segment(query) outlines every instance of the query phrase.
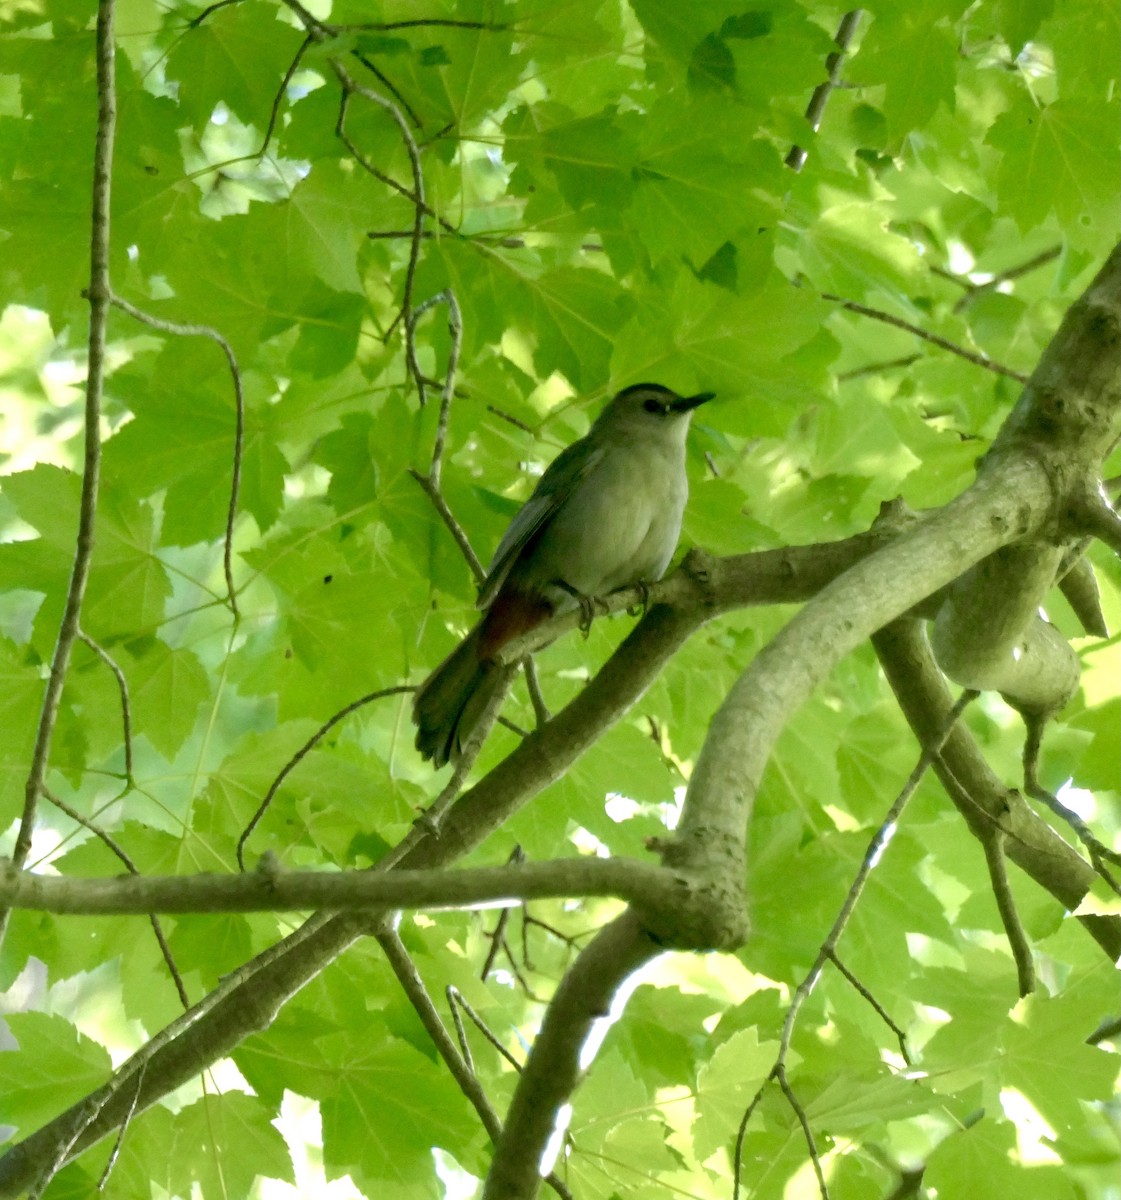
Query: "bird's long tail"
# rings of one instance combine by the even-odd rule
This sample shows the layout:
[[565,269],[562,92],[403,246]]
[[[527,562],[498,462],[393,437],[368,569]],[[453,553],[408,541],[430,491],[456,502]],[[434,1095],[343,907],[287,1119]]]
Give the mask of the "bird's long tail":
[[420,687],[414,697],[413,718],[418,728],[415,743],[423,757],[432,759],[437,769],[458,757],[470,736],[516,667],[499,661],[496,656],[505,644],[552,616],[555,607],[546,596],[505,588],[497,596],[480,621],[455,650],[437,667]]
[[418,728],[415,743],[423,757],[432,759],[436,769],[459,756],[464,745],[509,675],[509,669],[490,657],[480,659],[480,641],[483,626],[481,622],[432,673],[414,695],[413,718]]

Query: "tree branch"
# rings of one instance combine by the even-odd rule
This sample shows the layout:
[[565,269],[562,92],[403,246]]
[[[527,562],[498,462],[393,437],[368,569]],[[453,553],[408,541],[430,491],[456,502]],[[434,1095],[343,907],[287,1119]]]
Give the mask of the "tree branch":
[[547,1147],[563,1134],[556,1123],[562,1106],[566,1104],[587,1064],[585,1060],[598,1022],[612,1023],[621,986],[637,969],[662,953],[662,948],[645,933],[637,916],[630,910],[603,928],[581,953],[567,973],[553,997],[527,1063],[521,1073],[483,1190],[483,1200],[529,1200],[538,1190]]
[[[110,196],[116,117],[114,0],[98,0],[96,44],[98,111],[94,151],[88,300],[90,308],[84,418],[84,456],[76,547],[64,608],[40,712],[25,791],[24,804],[12,857],[15,867],[23,867],[30,852],[40,796],[48,767],[51,744],[71,651],[79,633],[80,615],[93,553],[101,457],[101,407],[104,384],[107,322],[111,291],[109,262],[110,246]],[[0,908],[0,945],[6,933],[9,912]]]
[[110,295],[109,302],[139,322],[157,330],[178,336],[205,337],[215,342],[223,352],[232,378],[235,404],[235,431],[231,483],[224,540],[223,564],[227,591],[227,602],[236,621],[239,615],[232,573],[232,550],[234,527],[238,511],[244,445],[245,411],[241,373],[231,344],[219,331],[206,325],[171,321],[147,313],[116,295]]
[[[783,1024],[779,1047],[773,1067],[745,1111],[737,1133],[734,1154],[733,1200],[738,1200],[743,1142],[749,1121],[771,1079],[776,1079],[800,1120],[823,1200],[828,1200],[828,1192],[815,1143],[804,1109],[797,1101],[787,1077],[786,1066],[795,1027],[800,1011],[815,989],[827,962],[835,958],[836,948],[856,906],[871,873],[892,838],[903,811],[967,704],[977,697],[975,692],[964,692],[951,709],[943,727],[928,745],[924,745],[917,763],[871,839],[841,908],[812,965],[795,990]],[[844,970],[846,977],[852,981],[852,976]]]
[[[419,828],[405,840],[400,862],[408,869],[435,868],[452,863],[477,845],[537,793],[563,774],[593,741],[627,712],[691,633],[716,614],[746,605],[792,602],[812,596],[852,566],[900,538],[900,529],[925,528],[928,522],[888,520],[870,532],[837,543],[760,552],[718,560],[694,551],[681,569],[649,590],[651,607],[588,687],[545,725],[534,732],[451,807],[441,823],[439,840]],[[189,1014],[189,1023],[170,1026],[145,1048],[147,1070],[136,1109],[140,1112],[269,1022],[283,1003],[357,938],[372,930],[368,913],[314,916],[292,935],[233,974]],[[1042,822],[1038,822],[1054,848],[1038,854],[1025,869],[1053,893],[1076,904],[1088,887],[1079,871],[1093,878],[1092,869]],[[0,1157],[0,1197],[16,1195],[27,1182],[56,1131],[71,1118],[65,1112]],[[73,1146],[76,1154],[117,1126],[131,1101],[131,1093],[108,1101]],[[1106,918],[1082,917],[1107,949],[1114,940],[1121,955],[1121,937]],[[576,626],[576,614],[556,618],[538,637],[547,641]],[[635,605],[641,598],[637,589],[626,589],[606,599],[612,612]],[[913,564],[908,551],[899,567],[905,581]],[[528,638],[511,656],[520,658],[535,647]],[[1019,842],[1012,840],[1008,851],[1016,862]],[[892,575],[882,586],[895,587]],[[939,688],[942,679],[931,663]]]
[[269,808],[280,786],[291,772],[323,738],[333,728],[348,716],[362,707],[379,699],[411,692],[412,686],[395,686],[372,692],[347,705],[329,718],[293,755],[273,780],[259,806],[241,833],[236,848],[236,856],[240,870],[245,871],[245,847],[250,836]]
[[904,330],[963,359],[992,372],[1026,384],[1028,376],[995,362],[983,354],[969,350],[940,336],[884,311],[875,309],[830,293],[821,293],[823,299],[839,303],[845,309]]
[[[815,133],[819,129],[827,102],[832,91],[838,85],[841,65],[858,26],[861,16],[861,10],[855,9],[844,14],[834,39],[837,49],[827,57],[826,63],[828,78],[815,89],[805,114],[805,118]],[[800,172],[808,157],[808,151],[795,144],[786,156],[785,164],[796,172]]]
[[123,748],[125,760],[125,779],[130,787],[134,786],[131,708],[127,680],[119,665],[100,644],[79,629],[78,637],[108,668],[116,681],[121,701]]
[[1070,536],[1071,510],[1078,510],[1087,495],[1087,481],[1100,479],[1100,463],[1121,428],[1121,247],[1117,246],[1083,295],[1071,306],[1041,358],[1021,396],[982,463],[982,476],[991,464],[1011,458],[1035,461],[1048,478],[1053,501],[1049,523],[961,575],[950,590],[932,632],[932,647],[941,668],[962,686],[999,690],[1012,706],[1030,714],[1045,714],[1063,707],[1078,686],[1078,658],[1055,628],[1035,616],[1045,593],[1053,585],[1062,555],[1061,541]]
[[1004,835],[999,826],[993,826],[980,838],[994,895],[1001,918],[1016,964],[1020,998],[1025,997],[1035,991],[1035,973],[1030,942],[1021,922],[1010,887],[1005,866],[1004,853]]
[[[723,917],[732,922],[742,906],[744,839],[754,795],[774,743],[785,723],[838,661],[878,629],[957,576],[963,569],[1044,521],[1052,499],[1045,474],[1030,462],[1018,460],[995,465],[961,496],[829,584],[765,647],[733,686],[713,719],[687,790],[678,831],[665,861],[676,866],[713,862],[714,852],[728,859],[720,874],[728,880]],[[708,919],[719,923],[721,907],[712,897]]]
[[[1009,858],[1072,912],[1077,910],[1096,879],[1094,868],[1022,802],[1015,804],[1015,797],[993,773],[969,732],[959,724],[949,737],[933,767],[950,798],[976,836],[982,839],[994,825],[1002,824],[1006,832],[1005,850]],[[952,702],[943,677],[934,662],[920,622],[905,618],[876,633],[872,641],[889,683],[920,743],[928,739],[943,722]],[[1080,913],[1077,918],[1113,961],[1121,956],[1121,917]]]
[[280,870],[270,857],[254,872],[225,875],[205,874],[164,876],[134,875],[92,879],[34,874],[0,863],[0,901],[15,907],[56,913],[123,914],[373,909],[378,908],[454,908],[515,899],[550,899],[581,896],[614,896],[647,905],[663,894],[674,881],[665,869],[629,860],[609,860],[587,857],[451,872],[442,869],[338,872]]

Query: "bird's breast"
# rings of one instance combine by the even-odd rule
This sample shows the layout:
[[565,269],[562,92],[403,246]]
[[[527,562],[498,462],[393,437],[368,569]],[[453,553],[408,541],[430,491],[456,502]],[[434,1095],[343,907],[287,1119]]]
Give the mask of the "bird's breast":
[[516,572],[521,584],[542,589],[559,580],[583,595],[600,595],[641,580],[653,581],[662,575],[677,545],[688,488],[682,446],[645,445],[641,441],[609,450],[587,476],[580,480],[538,539],[530,545]]

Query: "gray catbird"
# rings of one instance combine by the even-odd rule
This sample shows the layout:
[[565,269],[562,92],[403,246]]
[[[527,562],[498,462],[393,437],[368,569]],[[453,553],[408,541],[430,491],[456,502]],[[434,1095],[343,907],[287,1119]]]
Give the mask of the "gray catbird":
[[558,613],[625,586],[660,579],[677,547],[688,490],[685,462],[685,440],[693,409],[713,398],[713,392],[684,397],[659,384],[642,383],[623,389],[609,402],[586,436],[567,447],[550,465],[502,538],[479,594],[478,607],[486,611],[477,625],[417,690],[413,705],[417,749],[438,768],[457,756],[507,674],[495,657],[506,643]]

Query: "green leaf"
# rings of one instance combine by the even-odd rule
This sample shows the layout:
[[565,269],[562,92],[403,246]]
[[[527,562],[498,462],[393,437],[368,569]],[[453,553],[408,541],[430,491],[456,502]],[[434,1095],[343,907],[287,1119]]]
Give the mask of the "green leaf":
[[[1117,1054],[1086,1043],[1084,1038],[1070,1037],[1081,1023],[1089,1028],[1101,1021],[1099,1003],[1092,994],[1084,998],[1068,994],[1060,998],[1033,996],[1026,1002],[1020,1019],[1015,1022],[1006,1041],[1008,1065],[1005,1075],[1008,1084],[1023,1093],[1056,1131],[1062,1132],[1075,1127],[1082,1121],[1082,1104],[1096,1100],[1105,1101],[1115,1093],[1121,1063]],[[1056,1056],[1055,1049],[1060,1044],[1064,1047],[1061,1056]]]
[[18,1012],[6,1015],[4,1020],[19,1049],[9,1046],[0,1053],[0,1121],[15,1126],[24,1136],[55,1116],[85,1094],[105,1082],[111,1070],[109,1055],[103,1047],[80,1033],[64,1017],[36,1012]]
[[1054,8],[1054,0],[1001,0],[998,6],[998,25],[1013,56],[1017,56],[1024,47],[1036,34],[1041,23],[1050,17]]
[[[188,1193],[194,1181],[204,1195],[223,1194],[249,1195],[255,1178],[261,1176],[294,1182],[293,1168],[283,1137],[271,1123],[276,1114],[256,1098],[234,1092],[218,1095],[207,1095],[181,1110],[176,1116],[168,1157],[173,1166],[171,1187]],[[237,1154],[219,1156],[198,1152],[202,1146],[236,1146]]]
[[759,1042],[757,1031],[753,1029],[736,1033],[718,1047],[711,1059],[699,1072],[697,1083],[697,1102],[698,1118],[693,1128],[693,1147],[698,1159],[703,1161],[717,1149],[732,1144],[746,1105],[767,1077],[774,1064],[779,1045],[774,1042]]
[[286,69],[300,43],[296,30],[277,20],[278,9],[260,0],[247,1],[212,13],[203,23],[185,30],[166,60],[168,77],[179,81],[179,105],[197,129],[209,121],[219,102],[263,130],[275,94]]
[[431,1149],[436,1145],[456,1155],[464,1143],[479,1134],[466,1100],[450,1079],[410,1047],[398,1041],[372,1046],[337,1035],[323,1039],[324,1065],[336,1071],[336,1091],[322,1101],[324,1160],[330,1173],[356,1172],[366,1188],[392,1187],[395,1194],[411,1194],[431,1171]]
[[210,686],[206,671],[196,655],[187,648],[172,649],[159,639],[151,638],[130,645],[131,668],[127,672],[134,720],[165,758],[172,760],[194,727],[200,707],[210,697]]
[[634,221],[654,264],[682,254],[698,267],[707,262],[720,246],[745,229],[755,231],[774,222],[776,210],[766,193],[772,186],[777,192],[779,161],[771,148],[762,142],[752,142],[731,161],[716,147],[697,142],[695,135],[696,122],[709,116],[703,108],[685,111],[671,127],[664,117],[657,123],[658,136],[647,139],[634,198]]
[[955,108],[956,61],[958,53],[958,39],[946,21],[931,20],[927,14],[909,8],[879,15],[866,36],[860,52],[846,69],[846,75],[860,84],[885,84],[886,92],[883,108],[890,139],[894,142],[915,130],[922,130],[931,120],[941,104],[952,113]]
[[1109,132],[1115,126],[1116,106],[1089,107],[1077,100],[1059,100],[1040,107],[1022,96],[994,124],[986,140],[1003,153],[997,184],[999,196],[1025,232],[1035,227],[1053,210],[1063,223],[1090,228],[1102,223],[1113,224],[1113,213],[1105,207],[1113,202],[1119,156]]
[[1000,1194],[1022,1196],[1031,1200],[1066,1200],[1077,1195],[1060,1168],[1045,1166],[1029,1170],[1016,1164],[1016,1127],[1010,1122],[986,1118],[971,1127],[957,1131],[944,1139],[927,1161],[923,1180],[946,1196],[957,1194],[964,1188],[967,1195],[981,1177]]
[[634,118],[607,112],[593,117],[557,126],[546,131],[542,139],[543,161],[556,176],[563,196],[575,210],[593,203],[619,208],[627,208],[635,188],[632,173],[637,151],[635,142],[636,122]]

